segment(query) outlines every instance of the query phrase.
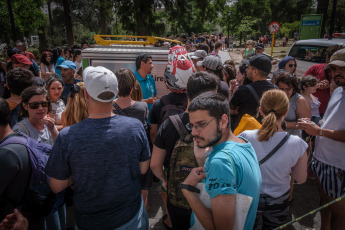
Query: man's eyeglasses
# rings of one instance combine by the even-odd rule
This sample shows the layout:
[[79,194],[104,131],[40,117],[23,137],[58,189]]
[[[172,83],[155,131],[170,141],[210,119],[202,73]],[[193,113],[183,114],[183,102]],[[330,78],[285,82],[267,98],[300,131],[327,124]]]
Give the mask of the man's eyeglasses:
[[74,98],[74,96],[75,94],[80,92],[80,87],[76,84],[75,83],[71,89],[70,97],[73,98]]
[[194,127],[196,130],[205,128],[211,121],[215,120],[215,118],[214,118],[209,121],[203,124],[196,124],[188,123],[187,126],[191,131]]
[[292,67],[296,67],[296,64],[289,64],[288,66],[291,68]]
[[50,102],[46,101],[41,101],[43,102],[35,102],[27,103],[30,109],[38,109],[40,104],[43,108],[48,107]]
[[285,92],[289,92],[292,88],[293,87],[289,87],[287,88],[278,88],[281,90]]

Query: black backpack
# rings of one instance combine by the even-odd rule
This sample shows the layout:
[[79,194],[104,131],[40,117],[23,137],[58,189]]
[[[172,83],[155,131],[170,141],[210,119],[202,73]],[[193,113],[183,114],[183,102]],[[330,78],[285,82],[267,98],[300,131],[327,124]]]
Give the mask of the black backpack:
[[160,112],[160,116],[158,126],[159,126],[167,119],[171,116],[182,113],[186,110],[188,102],[187,100],[187,96],[182,99],[184,100],[172,101],[170,95],[166,95],[161,98],[160,99],[161,103],[164,105],[161,110]]

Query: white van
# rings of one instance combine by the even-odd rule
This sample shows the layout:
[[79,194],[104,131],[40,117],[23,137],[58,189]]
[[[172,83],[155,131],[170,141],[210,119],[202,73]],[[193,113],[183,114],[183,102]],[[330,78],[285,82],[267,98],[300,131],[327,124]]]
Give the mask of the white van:
[[330,40],[328,39],[317,39],[301,40],[294,43],[291,47],[287,55],[287,56],[291,56],[295,58],[297,63],[297,67],[296,72],[297,77],[302,77],[304,74],[312,65],[320,63],[326,63],[326,49],[331,46],[339,45],[345,48],[345,39],[334,38]]

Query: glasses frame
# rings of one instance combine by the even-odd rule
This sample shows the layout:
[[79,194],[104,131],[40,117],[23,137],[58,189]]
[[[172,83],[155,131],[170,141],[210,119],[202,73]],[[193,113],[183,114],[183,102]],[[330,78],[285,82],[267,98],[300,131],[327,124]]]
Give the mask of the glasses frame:
[[211,122],[217,118],[214,118],[212,119],[207,122],[203,124],[196,124],[188,123],[187,126],[191,131],[194,127],[196,130],[203,129]]
[[296,64],[289,64],[288,67],[290,68],[295,67],[296,69]]
[[50,101],[42,101],[40,102],[34,102],[26,103],[30,109],[38,109],[40,104],[42,106],[42,108],[46,108],[49,107]]

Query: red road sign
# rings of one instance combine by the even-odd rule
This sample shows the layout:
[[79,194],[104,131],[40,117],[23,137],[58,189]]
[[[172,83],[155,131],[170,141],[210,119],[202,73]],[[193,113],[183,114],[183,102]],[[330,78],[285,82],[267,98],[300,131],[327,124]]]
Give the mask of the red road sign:
[[280,29],[280,24],[278,22],[274,21],[275,22],[271,22],[268,27],[269,31],[272,33],[277,33]]

